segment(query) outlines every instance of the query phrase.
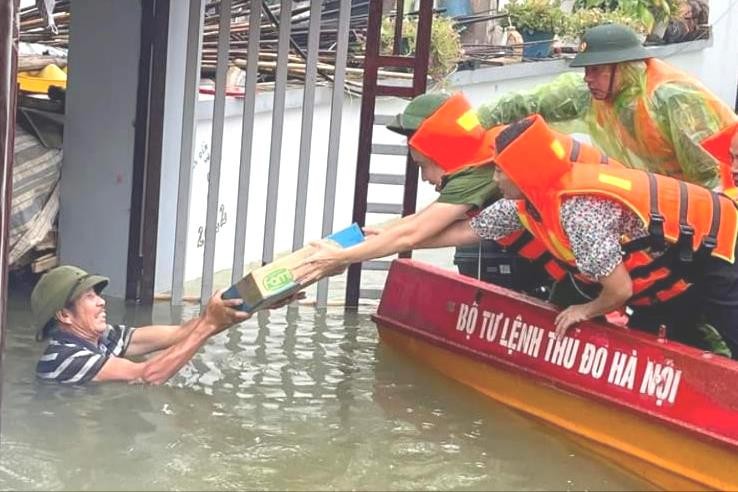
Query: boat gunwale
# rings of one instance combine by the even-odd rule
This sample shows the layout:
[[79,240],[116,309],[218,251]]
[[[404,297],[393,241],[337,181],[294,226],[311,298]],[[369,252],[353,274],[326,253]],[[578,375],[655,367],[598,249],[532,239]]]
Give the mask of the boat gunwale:
[[[680,420],[655,412],[649,412],[630,403],[573,383],[557,379],[528,367],[505,359],[495,354],[482,351],[456,342],[447,338],[408,325],[400,321],[394,320],[381,313],[381,301],[377,312],[370,316],[374,322],[390,328],[415,334],[435,345],[490,363],[530,376],[537,380],[562,391],[585,397],[591,397],[598,401],[616,405],[639,416],[652,419],[679,430],[688,432],[693,436],[709,443],[715,443],[732,451],[738,451],[738,440],[700,428]],[[433,274],[439,274],[449,280],[462,282],[474,287],[479,287],[496,294],[554,312],[557,310],[550,304],[510,290],[469,277],[464,276],[421,262],[405,259],[394,261],[409,267],[423,269]],[[680,352],[679,355],[693,360],[701,364],[716,365],[738,374],[738,366],[734,361],[717,356],[708,358],[704,357],[702,352],[695,348],[680,344],[680,348],[690,349],[686,352]],[[663,345],[652,335],[632,329],[622,329],[618,327],[617,335],[633,339],[638,343],[650,345],[663,350]],[[588,327],[593,330],[609,329],[608,324],[588,322]],[[459,275],[457,279],[451,275]]]

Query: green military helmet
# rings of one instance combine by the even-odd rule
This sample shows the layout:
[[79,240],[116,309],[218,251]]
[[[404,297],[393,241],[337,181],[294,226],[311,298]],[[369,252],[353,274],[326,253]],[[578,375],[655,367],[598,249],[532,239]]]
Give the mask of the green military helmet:
[[579,52],[570,64],[571,67],[581,67],[610,64],[647,59],[649,55],[643,46],[636,32],[624,25],[618,24],[605,24],[586,29],[581,41]]
[[446,92],[433,92],[419,95],[409,102],[402,113],[397,114],[392,122],[385,127],[390,130],[406,136],[411,136],[420,126],[423,122],[440,108],[452,95]]
[[63,265],[55,268],[44,274],[35,286],[31,294],[31,310],[35,325],[41,334],[46,324],[54,317],[55,313],[65,307],[68,303],[73,301],[89,289],[94,288],[98,294],[106,287],[109,281],[107,277],[91,274],[75,266]]

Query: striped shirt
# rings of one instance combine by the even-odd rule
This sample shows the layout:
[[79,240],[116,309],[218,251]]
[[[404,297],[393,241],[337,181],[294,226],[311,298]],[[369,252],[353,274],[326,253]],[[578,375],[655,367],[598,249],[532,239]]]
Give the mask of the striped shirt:
[[37,377],[46,381],[73,384],[83,384],[93,380],[110,356],[119,357],[124,355],[135,329],[124,325],[108,325],[96,346],[74,335],[58,329],[53,331],[49,344],[38,362],[36,370]]

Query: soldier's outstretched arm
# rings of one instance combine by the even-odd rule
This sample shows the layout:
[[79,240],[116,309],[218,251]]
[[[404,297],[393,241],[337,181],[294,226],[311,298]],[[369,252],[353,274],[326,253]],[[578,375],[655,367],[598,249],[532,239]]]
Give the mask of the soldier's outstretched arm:
[[487,128],[502,124],[507,124],[529,115],[538,113],[548,122],[562,122],[582,118],[591,105],[591,96],[589,90],[580,73],[570,72],[561,75],[550,82],[540,85],[529,91],[523,91],[505,94],[501,97],[493,100],[478,107],[478,116],[483,126]]

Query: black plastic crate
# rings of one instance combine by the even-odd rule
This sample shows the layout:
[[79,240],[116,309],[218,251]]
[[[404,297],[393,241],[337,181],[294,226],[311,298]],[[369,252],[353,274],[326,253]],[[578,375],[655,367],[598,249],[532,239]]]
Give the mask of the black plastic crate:
[[542,268],[519,256],[506,250],[493,241],[485,240],[481,244],[481,248],[477,245],[457,248],[454,257],[454,262],[461,274],[511,289],[534,294],[540,297],[544,293],[541,289],[547,292],[551,282],[547,274]]

